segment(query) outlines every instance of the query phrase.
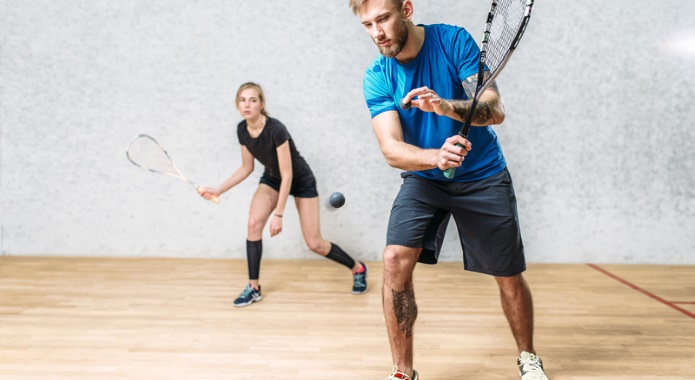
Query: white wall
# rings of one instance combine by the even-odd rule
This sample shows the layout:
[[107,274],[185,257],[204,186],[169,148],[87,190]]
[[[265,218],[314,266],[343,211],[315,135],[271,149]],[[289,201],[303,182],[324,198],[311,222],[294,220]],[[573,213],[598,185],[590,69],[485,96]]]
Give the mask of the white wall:
[[[324,235],[361,259],[380,260],[390,204],[400,185],[398,171],[387,166],[380,154],[361,92],[362,73],[378,52],[343,0],[188,1],[184,0],[0,0],[0,252],[4,255],[67,255],[199,257],[245,257],[245,229],[249,202],[261,171],[223,196],[220,206],[203,201],[182,182],[138,170],[125,159],[126,142],[137,133],[151,133],[166,146],[185,174],[205,185],[215,185],[233,172],[240,163],[233,95],[239,84],[251,80],[264,85],[271,114],[284,122],[318,177],[321,195],[342,190],[348,203],[338,211],[322,213]],[[532,21],[516,54],[498,81],[507,107],[508,119],[498,130],[516,186],[528,262],[590,262],[695,264],[694,96],[695,88],[695,1],[537,1]],[[466,25],[476,38],[480,36],[489,1],[415,0],[415,22]],[[315,258],[303,244],[294,207],[288,207],[284,232],[276,238],[264,237],[264,258]],[[443,259],[461,260],[457,239],[451,225]],[[688,37],[691,43],[680,49],[670,48]]]

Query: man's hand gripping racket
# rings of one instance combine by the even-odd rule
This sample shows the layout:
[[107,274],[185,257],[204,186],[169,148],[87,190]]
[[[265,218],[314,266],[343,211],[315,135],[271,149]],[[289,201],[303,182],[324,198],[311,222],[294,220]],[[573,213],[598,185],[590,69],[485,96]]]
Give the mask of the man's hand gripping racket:
[[[131,140],[127,146],[126,153],[128,160],[136,166],[144,170],[176,178],[181,180],[191,185],[202,195],[202,188],[184,176],[176,166],[166,150],[151,136],[144,134],[140,134]],[[217,204],[221,201],[214,195],[210,194],[210,200]]]
[[[463,126],[458,135],[465,139],[467,138],[475,110],[481,95],[493,82],[511,57],[524,33],[530,17],[534,0],[493,0],[487,18],[485,30],[481,47],[480,56],[475,94],[473,98]],[[406,101],[407,97],[400,101],[400,107],[405,110],[409,109],[412,104],[410,100]],[[444,171],[445,178],[453,178],[456,169],[452,167]],[[441,107],[438,111],[435,107],[432,111],[441,115]],[[460,144],[456,144],[460,147],[465,148]]]

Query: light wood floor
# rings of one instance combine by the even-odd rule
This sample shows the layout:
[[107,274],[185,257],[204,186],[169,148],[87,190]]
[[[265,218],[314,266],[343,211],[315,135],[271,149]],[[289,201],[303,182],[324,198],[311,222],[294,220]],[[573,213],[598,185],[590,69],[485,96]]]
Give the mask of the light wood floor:
[[[234,309],[230,303],[245,285],[246,265],[244,260],[11,257],[0,257],[0,379],[360,379],[384,379],[390,371],[390,356],[381,309],[381,262],[370,262],[369,293],[358,296],[350,294],[351,278],[347,270],[326,260],[263,261],[262,268],[263,301],[246,308]],[[614,380],[695,379],[695,266],[563,265],[530,265],[525,275],[532,288],[536,307],[536,347],[552,380],[609,379]],[[501,309],[494,279],[462,270],[462,264],[447,263],[434,266],[417,266],[415,283],[420,316],[416,324],[416,366],[423,380],[448,379],[518,379],[515,367],[516,350]]]

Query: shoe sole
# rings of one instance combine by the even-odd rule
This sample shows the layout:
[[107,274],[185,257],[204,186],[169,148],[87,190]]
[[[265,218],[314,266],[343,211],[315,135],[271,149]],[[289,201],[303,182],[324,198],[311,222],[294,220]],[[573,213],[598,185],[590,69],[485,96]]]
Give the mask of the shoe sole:
[[[365,285],[366,283],[366,282],[368,274],[368,267],[366,263],[360,262],[364,267],[365,269]],[[357,291],[357,292],[353,290],[352,293],[353,295],[357,295],[365,293],[367,290],[368,288],[367,285],[363,291]]]
[[262,297],[262,296],[257,297],[259,298],[255,298],[248,302],[244,303],[237,304],[233,304],[234,307],[243,307],[251,305],[252,303],[261,301]]

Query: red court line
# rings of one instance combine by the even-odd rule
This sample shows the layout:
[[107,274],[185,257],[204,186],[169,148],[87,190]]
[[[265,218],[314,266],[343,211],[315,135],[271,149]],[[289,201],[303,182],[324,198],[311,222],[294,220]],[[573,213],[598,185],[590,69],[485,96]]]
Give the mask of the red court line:
[[601,268],[594,264],[588,264],[588,266],[618,281],[633,289],[638,291],[668,306],[682,313],[691,318],[695,319],[695,315],[687,310],[679,307],[672,302],[667,301],[660,297],[631,283]]

